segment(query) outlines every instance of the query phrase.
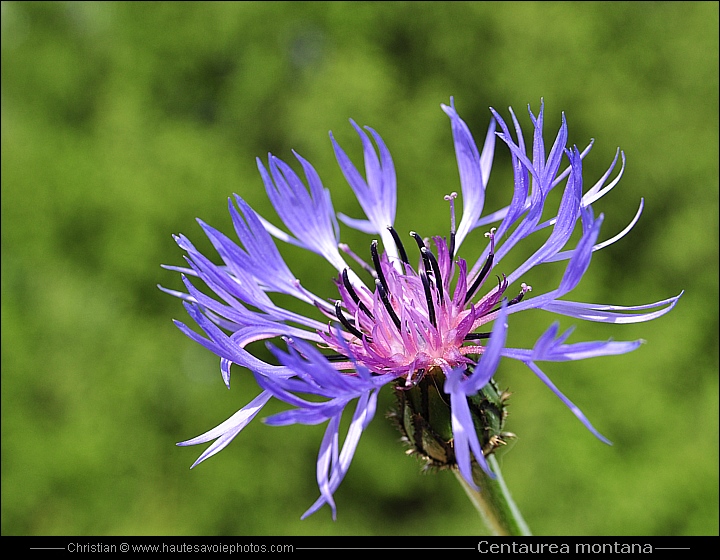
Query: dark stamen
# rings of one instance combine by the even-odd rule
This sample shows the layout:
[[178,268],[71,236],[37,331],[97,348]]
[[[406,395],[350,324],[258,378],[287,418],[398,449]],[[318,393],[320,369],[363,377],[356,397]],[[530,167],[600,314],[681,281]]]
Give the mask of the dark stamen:
[[[518,303],[523,299],[526,292],[531,290],[527,287],[523,283],[523,288],[520,293],[516,297],[507,302],[508,307]],[[498,306],[489,313],[493,313],[500,310],[502,306]],[[504,298],[505,300],[508,298]]]
[[346,356],[341,354],[332,354],[330,355],[326,355],[325,358],[330,362],[338,362],[347,361],[350,359]]
[[411,230],[410,234],[415,240],[420,250],[424,266],[426,273],[431,274],[432,268],[428,257],[426,254],[427,248],[424,243],[423,239],[415,232]]
[[488,339],[491,337],[491,333],[470,333],[465,336],[464,340],[467,341],[486,339]]
[[364,335],[353,325],[352,325],[344,315],[341,308],[341,303],[338,301],[336,301],[335,306],[335,313],[339,320],[342,324],[349,332],[357,337],[357,338],[362,339]]
[[392,320],[398,330],[401,328],[401,323],[395,311],[392,307],[389,300],[387,291],[383,286],[381,282],[376,280],[376,286],[379,293],[380,297]]
[[387,229],[391,234],[395,243],[400,257],[403,263],[408,265],[410,264],[404,247],[396,231],[392,226],[388,226]]
[[439,293],[439,299],[442,304],[443,300],[443,291],[442,278],[440,272],[438,263],[434,255],[431,250],[427,249],[421,250],[425,258],[426,257],[429,261],[435,278],[435,282],[437,289]]
[[449,258],[452,263],[454,256],[456,238],[456,225],[455,206],[454,202],[457,197],[457,192],[453,192],[443,198],[450,203],[450,216],[451,220],[450,235],[450,240],[448,248]]
[[454,231],[453,230],[450,234],[450,240],[448,249],[449,253],[449,257],[450,261],[452,261],[454,257],[455,246],[456,240],[456,235]]
[[422,238],[416,232],[412,231],[411,230],[410,234],[415,240],[420,250],[425,247],[425,244]]
[[359,307],[361,311],[367,315],[370,319],[374,319],[373,315],[363,302],[360,299],[349,280],[347,269],[343,269],[342,276],[342,280],[345,288],[350,296],[353,300]]
[[375,267],[377,273],[378,279],[384,288],[387,294],[388,290],[389,292],[385,276],[381,267],[380,259],[377,247],[378,243],[376,239],[371,244],[371,252],[373,263]]
[[349,248],[347,244],[340,243],[338,246],[342,251],[350,256],[368,273],[374,278],[378,278],[376,272],[363,260]]
[[423,285],[427,303],[428,311],[428,315],[430,320],[433,327],[437,327],[435,310],[430,287],[429,281],[425,272],[420,271],[420,275],[421,279]]
[[490,252],[482,269],[471,286],[467,291],[464,304],[465,303],[466,305],[469,301],[475,294],[486,277],[490,270],[492,266],[494,257],[494,253]]

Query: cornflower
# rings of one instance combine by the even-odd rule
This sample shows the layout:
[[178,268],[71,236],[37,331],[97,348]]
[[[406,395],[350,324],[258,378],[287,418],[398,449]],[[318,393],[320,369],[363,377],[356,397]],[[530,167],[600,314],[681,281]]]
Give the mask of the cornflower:
[[[258,157],[257,165],[268,196],[286,229],[282,230],[256,213],[238,194],[229,200],[229,210],[240,245],[201,220],[197,220],[223,261],[218,266],[201,254],[183,234],[175,237],[190,267],[165,267],[181,272],[187,293],[160,288],[180,298],[205,336],[176,321],[181,331],[220,357],[222,377],[229,389],[232,363],[250,369],[262,391],[222,424],[178,446],[212,443],[199,457],[193,467],[226,447],[274,396],[291,407],[264,420],[271,426],[327,423],[317,462],[318,498],[303,518],[328,504],[336,517],[334,494],[347,472],[362,433],[375,415],[379,390],[390,383],[399,399],[395,419],[412,448],[434,466],[454,468],[468,488],[479,492],[477,472],[496,477],[488,459],[512,434],[503,431],[507,393],[498,391],[493,379],[501,357],[524,363],[599,440],[609,443],[539,367],[537,362],[570,361],[631,352],[643,341],[601,341],[566,343],[573,329],[560,333],[558,323],[552,323],[529,349],[507,347],[508,316],[531,308],[584,320],[608,323],[633,323],[651,320],[669,312],[681,295],[650,304],[629,307],[562,300],[578,284],[590,264],[592,254],[625,236],[640,218],[643,201],[629,226],[611,238],[598,243],[603,216],[595,217],[591,205],[617,185],[625,168],[625,156],[619,149],[608,169],[594,185],[583,192],[582,162],[592,146],[567,148],[568,134],[565,117],[547,154],[543,133],[543,103],[537,116],[528,108],[533,127],[531,147],[528,151],[519,122],[510,108],[515,136],[495,109],[481,152],[452,101],[441,106],[451,123],[462,194],[462,215],[456,225],[455,192],[443,196],[450,206],[450,235],[425,238],[413,231],[406,240],[416,247],[407,249],[394,226],[396,207],[396,176],[391,154],[377,131],[350,121],[360,138],[364,156],[364,177],[330,133],[335,156],[366,217],[362,220],[335,213],[329,193],[311,164],[295,152],[306,182],[285,162],[269,153],[266,166]],[[328,300],[307,290],[291,272],[278,251],[273,237],[321,256],[337,270],[337,293]],[[511,200],[508,206],[483,216],[485,193],[491,170],[497,137],[510,149],[514,178]],[[520,280],[534,266],[557,261],[567,262],[559,286],[529,297],[531,288]],[[497,266],[520,241],[546,231],[546,241],[518,267],[506,273]],[[338,218],[344,225],[374,236],[365,260],[340,241]],[[458,252],[471,232],[484,226],[487,242],[471,266]],[[280,307],[268,295],[273,293],[289,295],[307,304],[313,315],[325,314],[326,322]],[[247,351],[248,344],[265,339],[278,363],[269,363]],[[561,192],[556,216],[540,222],[551,192]],[[355,408],[342,445],[339,431],[344,410],[355,400]],[[217,297],[209,297],[195,287],[187,277],[200,279]],[[576,228],[580,235],[574,247],[567,247]],[[620,156],[622,163],[615,177],[610,179]]]

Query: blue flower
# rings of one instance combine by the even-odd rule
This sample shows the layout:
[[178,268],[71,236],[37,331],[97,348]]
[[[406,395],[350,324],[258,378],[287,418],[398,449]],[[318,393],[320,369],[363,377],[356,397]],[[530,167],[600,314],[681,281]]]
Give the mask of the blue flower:
[[[595,217],[591,205],[620,182],[626,159],[619,150],[605,174],[591,188],[584,190],[581,163],[591,148],[568,147],[565,117],[548,152],[543,138],[543,106],[537,116],[529,111],[533,126],[532,145],[528,151],[516,115],[510,111],[515,135],[495,110],[481,152],[452,102],[442,108],[451,121],[464,210],[456,225],[455,192],[444,196],[450,207],[451,225],[448,236],[428,239],[412,231],[408,240],[418,248],[408,251],[393,226],[396,208],[396,176],[390,152],[377,132],[350,121],[361,139],[364,156],[364,176],[330,134],[336,158],[366,217],[358,219],[335,213],[329,193],[311,164],[294,152],[306,180],[274,155],[256,162],[268,196],[286,229],[279,229],[257,214],[239,195],[229,200],[229,210],[239,244],[204,222],[198,221],[223,261],[218,265],[203,256],[183,234],[176,237],[190,267],[166,267],[180,272],[188,293],[162,289],[180,298],[203,334],[175,322],[185,334],[220,357],[222,377],[229,388],[232,363],[252,371],[262,392],[236,413],[211,431],[177,445],[195,445],[213,441],[193,466],[219,452],[250,422],[273,396],[291,407],[264,420],[271,425],[327,423],[316,464],[320,496],[304,515],[310,515],[327,503],[336,517],[333,495],[348,470],[362,432],[375,415],[379,390],[390,383],[397,392],[409,391],[430,379],[449,408],[450,435],[439,443],[448,452],[445,463],[458,469],[473,488],[472,464],[477,463],[492,477],[485,455],[488,451],[473,417],[473,399],[488,386],[502,358],[521,361],[549,387],[596,437],[608,442],[538,366],[538,362],[567,361],[630,352],[643,341],[600,341],[566,344],[572,330],[559,334],[557,323],[550,325],[531,350],[507,347],[508,316],[531,308],[584,320],[611,323],[647,322],[670,311],[681,295],[647,305],[626,307],[561,300],[576,287],[588,268],[592,254],[622,238],[637,222],[643,205],[627,228],[606,241],[598,242],[603,216]],[[328,299],[307,290],[285,264],[272,237],[317,254],[337,269],[336,292]],[[509,206],[483,216],[485,198],[497,137],[510,149],[515,185]],[[564,260],[565,272],[557,287],[529,297],[531,288],[520,281],[533,266]],[[498,264],[521,240],[546,233],[546,240],[516,269],[504,272]],[[340,241],[339,223],[380,238],[371,241],[367,262]],[[471,262],[459,257],[461,246],[476,229],[491,226],[484,247]],[[281,308],[269,295],[286,294],[307,304],[307,315]],[[266,339],[276,362],[265,362],[245,349],[250,343]],[[540,222],[550,194],[561,197],[556,217]],[[353,417],[341,445],[339,432],[343,412],[354,402]],[[189,276],[202,281],[216,297],[208,297],[190,282]],[[620,156],[623,162],[614,178],[610,179]],[[568,246],[577,229],[580,240]]]

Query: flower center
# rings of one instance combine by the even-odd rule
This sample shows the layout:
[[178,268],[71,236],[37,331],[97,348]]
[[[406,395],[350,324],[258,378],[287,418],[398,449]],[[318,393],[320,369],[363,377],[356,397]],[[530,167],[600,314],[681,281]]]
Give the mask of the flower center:
[[[451,234],[450,248],[444,238],[433,238],[437,253],[433,253],[419,234],[410,232],[420,251],[420,261],[416,270],[410,263],[404,247],[396,231],[388,227],[397,247],[398,259],[392,263],[386,252],[379,253],[377,240],[371,243],[372,267],[364,265],[374,278],[375,288],[372,292],[358,280],[354,283],[347,268],[343,270],[337,282],[340,298],[335,304],[335,315],[345,329],[319,333],[332,350],[339,352],[337,369],[352,369],[352,362],[358,362],[377,374],[393,373],[405,379],[405,385],[410,388],[432,372],[446,372],[454,367],[475,363],[467,356],[482,354],[485,348],[476,342],[489,337],[489,333],[473,332],[494,318],[507,285],[506,278],[498,279],[498,285],[475,304],[469,303],[491,270],[494,254],[494,233],[490,232],[491,250],[481,271],[468,288],[466,263],[463,259],[453,260],[452,247],[454,238]],[[451,295],[450,283],[457,269],[458,278]],[[514,301],[520,301],[526,287]]]

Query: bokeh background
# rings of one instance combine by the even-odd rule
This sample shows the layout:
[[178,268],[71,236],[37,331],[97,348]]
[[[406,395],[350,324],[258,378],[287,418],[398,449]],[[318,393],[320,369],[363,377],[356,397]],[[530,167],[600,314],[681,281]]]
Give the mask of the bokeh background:
[[[279,223],[264,194],[254,158],[271,152],[291,163],[293,148],[313,163],[332,194],[336,210],[359,217],[358,206],[336,165],[328,136],[329,129],[359,164],[362,152],[348,118],[378,129],[393,153],[399,183],[398,230],[446,235],[449,215],[441,196],[459,187],[449,121],[439,108],[452,97],[479,142],[483,140],[493,106],[507,118],[511,105],[529,132],[528,103],[536,113],[544,97],[547,137],[555,134],[565,111],[573,144],[596,143],[583,165],[588,186],[601,176],[620,146],[629,160],[621,184],[595,207],[606,214],[602,239],[623,229],[645,196],[645,212],[632,234],[598,254],[572,299],[626,305],[653,302],[686,291],[673,312],[651,323],[619,326],[587,324],[560,318],[563,327],[578,323],[572,340],[644,338],[648,343],[632,354],[572,364],[546,364],[545,371],[615,445],[600,444],[528,370],[503,362],[497,381],[514,392],[508,428],[520,437],[502,459],[504,475],[533,532],[539,535],[718,535],[718,6],[717,2],[507,3],[458,2],[332,3],[301,2],[195,3],[2,2],[2,534],[7,535],[463,535],[483,533],[475,512],[451,473],[421,474],[421,463],[406,455],[383,411],[393,404],[388,390],[336,497],[340,514],[334,523],[327,508],[302,522],[299,517],[316,498],[315,461],[324,426],[271,428],[255,420],[226,450],[195,469],[188,468],[203,449],[174,447],[223,421],[258,393],[249,373],[238,369],[229,392],[222,383],[217,358],[182,335],[170,320],[187,318],[180,302],[155,286],[181,289],[180,276],[159,266],[184,263],[171,234],[183,232],[212,256],[196,217],[231,234],[226,197],[237,192],[274,223]],[[320,260],[284,245],[280,249],[303,284],[332,298],[332,270]],[[492,211],[509,203],[512,183],[507,150],[499,141],[485,208]],[[532,312],[511,317],[511,344],[530,345],[557,316]],[[531,272],[525,280],[542,293],[563,273],[560,264]],[[371,239],[342,227],[343,238],[364,254]],[[469,260],[484,247],[480,229],[462,245]]]

